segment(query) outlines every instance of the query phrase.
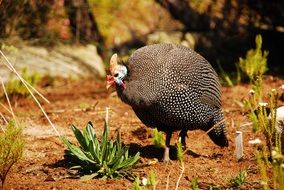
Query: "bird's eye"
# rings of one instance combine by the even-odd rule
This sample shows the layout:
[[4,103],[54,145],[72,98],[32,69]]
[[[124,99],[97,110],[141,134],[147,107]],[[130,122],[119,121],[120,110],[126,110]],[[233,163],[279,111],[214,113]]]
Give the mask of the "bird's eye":
[[119,75],[120,74],[116,73],[115,72],[114,77],[118,77]]

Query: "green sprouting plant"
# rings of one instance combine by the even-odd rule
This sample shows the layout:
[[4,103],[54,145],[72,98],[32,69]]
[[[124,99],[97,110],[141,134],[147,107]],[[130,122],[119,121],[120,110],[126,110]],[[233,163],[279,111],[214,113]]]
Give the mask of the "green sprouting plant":
[[[262,86],[262,78],[264,73],[268,70],[267,65],[267,59],[268,53],[267,51],[263,51],[261,50],[262,46],[262,39],[261,35],[257,35],[255,39],[256,47],[255,49],[251,49],[247,52],[246,57],[247,58],[241,58],[239,59],[239,63],[236,70],[241,71],[241,72],[245,77],[249,78],[250,81],[252,85],[252,89],[256,95],[256,102],[261,102],[262,100],[263,93]],[[239,73],[238,72],[238,77],[241,81],[241,76],[243,76]]]
[[153,143],[156,147],[160,148],[165,146],[163,138],[163,135],[161,131],[157,131],[159,130],[156,128],[154,128],[153,131]]
[[149,181],[149,185],[154,187],[152,188],[155,189],[156,189],[157,181],[156,180],[156,176],[155,172],[151,171],[150,170]]
[[[263,98],[262,93],[254,93],[254,91],[251,91],[249,99],[245,102],[250,111],[249,116],[253,124],[253,131],[257,134],[262,134],[265,138],[265,146],[258,146],[256,152],[256,156],[259,169],[261,176],[261,184],[265,190],[269,188],[269,179],[268,170],[272,169],[272,177],[273,185],[275,189],[282,189],[284,186],[284,163],[283,159],[277,159],[279,158],[283,158],[282,145],[281,139],[283,130],[277,130],[276,123],[276,112],[278,96],[278,93],[276,89],[272,89],[269,95],[269,103],[261,102]],[[262,92],[262,88],[260,86],[260,92]],[[278,155],[276,157],[273,155]]]
[[109,128],[106,122],[105,123],[103,135],[101,141],[99,141],[93,127],[92,123],[89,121],[86,127],[82,132],[75,126],[73,124],[71,127],[80,146],[79,147],[69,141],[64,137],[62,139],[64,143],[68,148],[67,155],[71,156],[76,162],[75,165],[72,169],[76,169],[80,171],[83,175],[81,179],[86,180],[91,179],[96,177],[107,178],[133,177],[131,170],[141,157],[139,152],[134,156],[129,155],[128,147],[122,145],[121,138],[118,132],[117,136],[115,140],[109,140]]
[[184,161],[183,162],[184,157],[184,153],[183,148],[181,141],[181,138],[179,138],[179,140],[176,144],[177,154],[177,158],[180,162],[181,166],[179,167],[181,167],[181,171],[177,181],[176,184],[176,188],[174,189],[178,189],[179,184],[183,174],[185,170]]
[[[6,84],[6,90],[8,95],[11,96],[21,96],[26,97],[30,95],[29,91],[27,89],[23,83],[18,79],[10,79]],[[37,73],[28,74],[27,69],[23,67],[21,75],[23,79],[29,83],[30,85],[34,86],[40,79],[41,78],[39,74]]]
[[180,142],[180,138],[178,143],[176,143],[177,155],[177,159],[182,162],[183,160],[183,155],[184,157],[183,151],[183,147],[181,143]]
[[[281,151],[276,148],[278,147],[275,147],[271,154],[272,158],[270,159],[272,159],[271,163],[272,163],[272,173],[273,177],[272,180],[274,189],[284,189],[284,156],[281,152]],[[268,172],[268,168],[271,168],[270,165],[267,149],[265,146],[261,148],[263,149],[258,150],[257,153],[257,162],[259,166],[261,177],[261,186],[262,184],[264,190],[268,190],[270,185],[269,184]]]
[[266,140],[267,148],[268,146],[270,153],[271,151],[273,146],[275,146],[281,149],[281,135],[279,131],[277,131],[275,126],[276,124],[276,113],[278,94],[277,92],[274,88],[269,94],[269,103],[261,102],[259,101],[263,99],[263,97],[261,96],[257,96],[259,95],[255,93],[251,93],[249,99],[245,101],[245,105],[249,108],[250,112],[249,113],[249,117],[253,124],[253,130],[256,134],[260,133],[264,134]]
[[237,176],[230,180],[230,183],[232,187],[238,187],[246,183],[247,179],[247,173],[246,171],[242,171],[240,172],[239,172]]
[[10,121],[6,128],[5,132],[1,132],[0,135],[0,177],[2,184],[2,189],[4,189],[4,186],[7,175],[11,168],[15,163],[19,161],[22,155],[24,147],[24,142],[22,138],[22,129],[16,126],[14,121]]
[[273,180],[274,188],[277,189],[284,189],[284,156],[279,149],[278,151],[276,147],[272,152],[272,161],[274,181]]
[[239,58],[239,62],[236,63],[236,81],[231,79],[231,78],[228,73],[225,72],[222,67],[220,63],[221,62],[217,62],[220,72],[220,75],[222,80],[225,84],[226,85],[231,87],[234,86],[234,83],[239,83],[242,79],[249,79],[252,84],[253,84],[253,88],[258,94],[258,90],[262,83],[262,75],[268,70],[267,65],[267,61],[268,51],[262,51],[262,39],[261,35],[257,35],[255,39],[256,47],[257,48],[248,50],[245,58]]
[[198,179],[195,177],[194,177],[191,182],[191,185],[190,186],[192,190],[198,190],[199,189],[198,184]]
[[139,177],[135,177],[135,179],[133,183],[134,190],[140,190],[143,188],[140,186],[140,182]]
[[155,173],[151,170],[149,176],[147,178],[143,178],[142,180],[142,184],[140,186],[140,182],[141,183],[139,178],[137,176],[135,179],[133,183],[134,190],[142,190],[140,189],[146,190],[150,189],[152,187],[153,190],[157,189],[156,188],[157,183],[156,178],[156,177]]
[[261,184],[264,190],[270,189],[267,187],[269,187],[268,180],[267,172],[268,164],[269,164],[268,159],[267,149],[264,145],[264,147],[262,147],[262,149],[256,151],[256,155],[257,163],[259,167],[261,178]]
[[246,57],[247,58],[241,58],[239,59],[239,63],[238,65],[240,69],[240,71],[254,83],[261,79],[263,74],[268,70],[267,65],[267,59],[268,53],[267,51],[263,51],[263,53],[261,49],[262,47],[262,39],[261,35],[257,35],[255,39],[256,47],[255,49],[252,49],[247,52]]

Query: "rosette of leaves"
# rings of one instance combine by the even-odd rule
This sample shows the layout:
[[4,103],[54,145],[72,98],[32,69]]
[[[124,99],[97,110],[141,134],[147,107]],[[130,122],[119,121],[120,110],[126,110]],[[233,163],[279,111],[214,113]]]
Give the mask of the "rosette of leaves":
[[133,178],[131,170],[141,157],[139,152],[133,156],[129,155],[129,151],[127,146],[123,146],[119,133],[118,132],[115,140],[109,140],[109,129],[107,124],[105,122],[103,135],[101,141],[99,141],[93,127],[92,123],[88,121],[86,128],[81,131],[73,124],[71,127],[76,138],[78,140],[79,146],[72,143],[64,137],[62,138],[64,143],[68,149],[66,155],[70,157],[74,166],[70,169],[76,169],[80,171],[83,176],[80,178],[83,180],[88,180],[96,177],[99,178],[115,178],[128,177]]

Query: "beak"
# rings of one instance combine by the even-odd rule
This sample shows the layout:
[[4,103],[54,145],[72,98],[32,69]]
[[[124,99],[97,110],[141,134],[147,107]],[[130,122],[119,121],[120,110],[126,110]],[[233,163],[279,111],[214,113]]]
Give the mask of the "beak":
[[107,75],[107,77],[106,82],[107,80],[106,89],[108,90],[111,86],[115,84],[115,81],[113,76],[109,75]]

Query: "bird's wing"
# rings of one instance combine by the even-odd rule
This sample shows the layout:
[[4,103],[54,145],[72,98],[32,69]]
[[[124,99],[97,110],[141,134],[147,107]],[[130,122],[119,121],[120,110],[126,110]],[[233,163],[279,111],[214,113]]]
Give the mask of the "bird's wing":
[[215,107],[220,108],[221,106],[221,99],[220,84],[218,80],[218,77],[216,73],[210,64],[210,67],[203,68],[201,72],[202,72],[200,81],[200,85],[202,89],[201,92],[202,92],[201,97],[200,99],[202,103]]
[[172,50],[169,53],[169,58],[166,59],[168,63],[171,71],[173,71],[175,78],[179,78],[179,80],[176,80],[176,86],[179,88],[186,86],[190,87],[193,92],[197,92],[200,96],[200,101],[204,104],[220,108],[221,106],[221,99],[220,86],[217,75],[215,71],[209,63],[201,56],[192,50],[181,46],[174,46]]

